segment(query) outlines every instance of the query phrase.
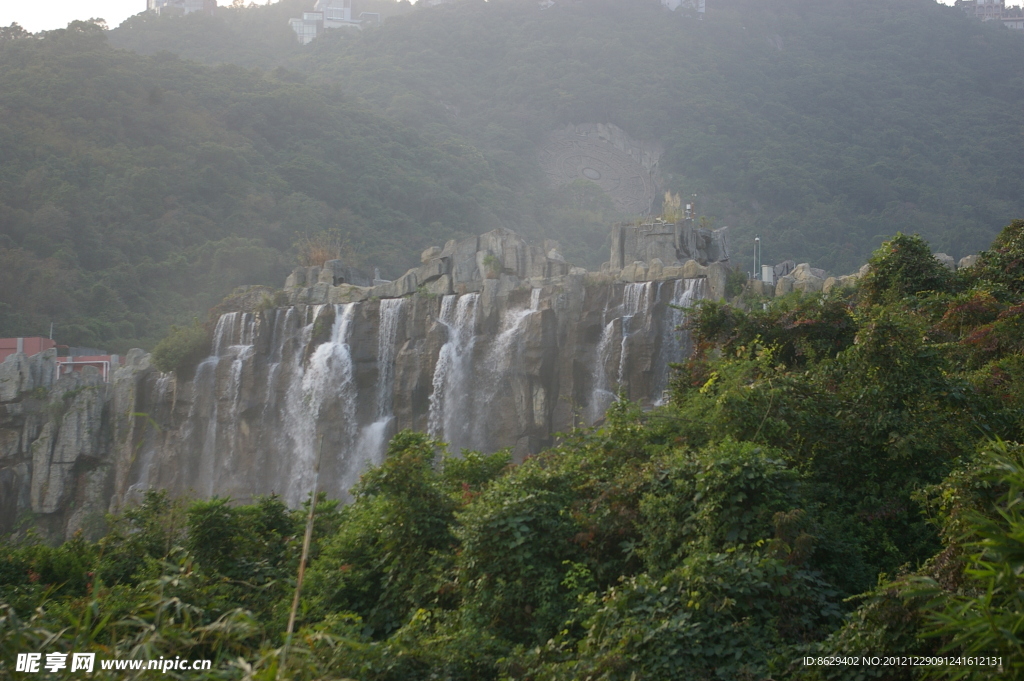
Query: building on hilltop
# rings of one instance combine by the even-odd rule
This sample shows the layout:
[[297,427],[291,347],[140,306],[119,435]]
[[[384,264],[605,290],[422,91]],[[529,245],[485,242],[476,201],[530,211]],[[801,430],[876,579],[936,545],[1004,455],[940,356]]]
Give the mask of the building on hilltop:
[[289,25],[296,34],[298,41],[305,45],[309,43],[328,29],[343,28],[351,28],[360,29],[365,25],[372,23],[380,24],[380,13],[362,12],[357,19],[353,19],[352,0],[317,0],[312,11],[303,13],[302,17],[289,19]]
[[1019,6],[1007,7],[1004,0],[956,0],[955,5],[967,14],[985,21],[999,21],[1009,29],[1024,31],[1024,10]]
[[147,10],[152,11],[161,16],[174,15],[182,16],[196,12],[201,12],[212,15],[217,7],[217,0],[147,0]]
[[671,11],[674,11],[681,7],[688,9],[696,10],[702,16],[706,10],[706,0],[661,0],[661,4]]

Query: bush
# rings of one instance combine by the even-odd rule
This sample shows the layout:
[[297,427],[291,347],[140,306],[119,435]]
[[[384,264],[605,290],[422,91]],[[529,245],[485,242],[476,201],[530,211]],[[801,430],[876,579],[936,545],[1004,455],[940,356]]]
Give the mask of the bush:
[[880,304],[887,296],[900,299],[927,291],[946,292],[952,288],[955,276],[933,256],[927,242],[918,235],[910,236],[898,233],[893,239],[885,243],[875,252],[870,260],[871,269],[861,284],[865,302],[869,304]]
[[175,372],[181,380],[189,378],[197,366],[209,353],[212,343],[211,333],[195,320],[191,326],[180,327],[172,326],[169,334],[157,344],[152,353],[152,359],[155,366],[160,370],[166,372]]

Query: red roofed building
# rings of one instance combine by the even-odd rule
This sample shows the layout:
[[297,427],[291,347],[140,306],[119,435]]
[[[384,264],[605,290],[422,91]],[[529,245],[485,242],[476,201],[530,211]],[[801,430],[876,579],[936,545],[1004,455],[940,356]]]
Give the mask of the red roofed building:
[[40,337],[19,337],[17,338],[0,338],[0,362],[4,361],[7,357],[18,352],[22,352],[27,355],[30,356],[56,347],[56,343],[51,339]]
[[78,354],[84,349],[69,348],[65,346],[59,346],[51,339],[40,337],[20,337],[16,338],[0,338],[0,363],[12,355],[20,351],[28,357],[51,349],[58,349],[58,355],[63,351],[64,356],[56,356],[58,375],[66,375],[72,372],[80,371],[88,365],[97,368],[105,382],[110,379],[112,370],[120,366],[123,362],[119,355],[96,354]]

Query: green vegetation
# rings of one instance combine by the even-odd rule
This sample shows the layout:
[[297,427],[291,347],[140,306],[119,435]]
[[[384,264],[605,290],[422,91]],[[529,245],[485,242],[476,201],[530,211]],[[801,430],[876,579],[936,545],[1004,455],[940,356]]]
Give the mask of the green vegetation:
[[353,253],[392,272],[403,272],[417,249],[476,231],[485,222],[479,193],[496,182],[486,168],[460,150],[425,140],[417,133],[385,120],[332,89],[308,87],[285,73],[263,73],[234,66],[205,67],[163,54],[145,58],[109,48],[98,25],[80,22],[35,38],[0,39],[0,318],[0,336],[43,334],[54,320],[58,342],[123,350],[134,345],[153,346],[171,324],[200,316],[239,284],[279,285],[295,260],[292,244],[325,233],[340,233]]
[[191,376],[195,368],[201,360],[209,354],[211,343],[211,335],[208,330],[199,324],[197,319],[192,325],[181,327],[172,326],[168,335],[157,344],[152,353],[152,360],[155,367],[161,371],[166,372],[175,371],[178,376],[185,377]]
[[[403,431],[392,440],[384,464],[365,473],[346,507],[319,500],[308,575],[286,669],[279,670],[306,509],[287,510],[275,497],[236,507],[223,498],[184,504],[150,491],[141,505],[109,519],[110,533],[95,544],[78,539],[50,548],[23,536],[0,549],[0,665],[11,665],[17,652],[71,650],[149,659],[177,656],[215,660],[209,679],[290,679],[563,681],[651,679],[1015,678],[1021,673],[1024,452],[1024,374],[1023,221],[1014,221],[973,268],[945,275],[920,237],[900,235],[882,245],[871,260],[872,274],[856,289],[781,298],[748,311],[718,303],[704,302],[690,320],[697,351],[673,373],[670,403],[647,412],[623,400],[612,406],[602,427],[568,432],[557,446],[514,466],[506,452],[452,456],[425,435]],[[827,667],[802,665],[804,656],[877,655],[888,654],[998,656],[1004,667]]]
[[[565,200],[544,190],[534,154],[548,132],[569,123],[614,123],[638,139],[660,142],[666,151],[659,162],[666,190],[685,197],[697,192],[700,210],[732,228],[735,244],[761,236],[767,263],[791,258],[839,273],[854,271],[883,241],[899,231],[923,234],[935,249],[960,257],[984,248],[1008,220],[1024,213],[1022,113],[1024,44],[1014,32],[967,18],[960,10],[925,0],[905,2],[830,0],[825,2],[717,0],[700,22],[691,11],[666,12],[655,0],[590,0],[558,3],[544,11],[528,0],[466,0],[434,8],[395,4],[381,29],[331,32],[304,48],[266,43],[259,58],[238,38],[238,58],[203,35],[214,32],[229,44],[241,32],[242,16],[280,32],[284,15],[295,16],[302,3],[283,2],[273,7],[188,22],[131,21],[111,35],[114,44],[132,49],[162,49],[197,60],[288,68],[314,87],[340,86],[384,114],[434,139],[471,148],[509,188],[529,199],[494,212],[526,233],[562,239],[564,247],[578,248],[565,234],[580,220],[552,209]],[[582,265],[601,263],[606,224],[588,237],[597,241],[565,255]],[[356,0],[356,11],[377,11],[387,3]]]
[[930,1],[832,0],[825,2],[718,0],[702,22],[686,11],[668,12],[655,0],[586,0],[540,9],[531,0],[462,1],[434,8],[377,0],[357,0],[355,11],[382,13],[383,26],[330,32],[304,48],[295,41],[286,23],[309,3],[289,0],[265,6],[219,10],[215,16],[135,17],[110,33],[86,22],[31,38],[14,27],[0,31],[0,335],[44,334],[53,320],[59,342],[124,350],[134,345],[152,348],[171,324],[188,323],[241,283],[278,286],[295,261],[295,244],[321,233],[339,234],[347,260],[396,276],[415,263],[422,248],[503,225],[533,238],[556,238],[568,260],[593,268],[607,258],[608,225],[623,218],[596,184],[582,180],[556,191],[548,187],[535,155],[548,132],[569,123],[611,122],[639,139],[662,143],[662,189],[678,197],[698,193],[700,212],[731,228],[735,251],[759,232],[767,263],[791,258],[839,273],[853,271],[881,242],[899,231],[923,234],[934,248],[959,257],[980,250],[1009,219],[1024,214],[1024,109],[1019,36]]

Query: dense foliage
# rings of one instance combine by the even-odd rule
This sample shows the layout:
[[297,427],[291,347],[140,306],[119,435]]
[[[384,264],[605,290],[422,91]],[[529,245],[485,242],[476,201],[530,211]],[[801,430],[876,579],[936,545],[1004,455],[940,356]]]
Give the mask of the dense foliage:
[[[210,658],[215,666],[201,678],[272,680],[281,672],[292,679],[566,681],[651,679],[1015,678],[1021,674],[1024,457],[1024,348],[1019,331],[1024,221],[1014,221],[973,268],[941,274],[921,237],[896,236],[871,259],[871,274],[858,289],[751,302],[750,309],[706,302],[690,318],[698,351],[674,372],[670,403],[646,412],[623,400],[613,405],[603,427],[570,432],[552,449],[513,466],[507,453],[446,455],[443,444],[409,431],[395,436],[382,465],[366,472],[346,507],[322,500],[316,505],[310,569],[298,612],[298,637],[283,651],[306,510],[288,510],[275,497],[236,507],[224,499],[174,503],[157,491],[110,523],[107,535],[94,544],[79,538],[53,548],[21,535],[0,549],[0,673],[20,651],[96,651],[102,659]],[[839,655],[969,655],[1001,658],[1001,666],[807,667],[802,658]]]
[[[261,23],[262,31],[283,31],[283,16],[297,16],[302,2],[285,2],[251,11],[186,22],[130,21],[113,33],[114,44],[145,51],[161,49],[204,61],[286,66],[320,87],[337,84],[383,113],[434,138],[473,144],[507,183],[530,199],[512,219],[522,231],[570,241],[592,238],[585,219],[557,210],[541,190],[535,151],[549,131],[569,123],[614,123],[639,139],[661,142],[665,150],[660,162],[665,188],[685,196],[698,192],[702,211],[733,228],[736,244],[760,234],[767,262],[793,258],[838,272],[855,270],[881,242],[899,230],[924,235],[935,249],[960,257],[984,248],[1006,222],[1022,213],[1024,78],[1016,66],[1024,55],[1024,40],[1001,27],[967,18],[959,9],[924,0],[894,3],[883,0],[715,0],[702,21],[685,8],[669,14],[656,0],[581,0],[541,9],[531,0],[464,0],[437,7],[395,5],[381,29],[331,32],[302,49],[268,42],[258,58],[242,39],[244,21]],[[588,265],[605,234],[607,226],[595,224],[597,244],[573,251],[573,259]],[[387,2],[356,0],[355,11],[379,11]]]
[[152,347],[173,320],[185,321],[204,312],[236,285],[260,283],[279,286],[295,259],[289,252],[296,240],[328,231],[345,241],[346,252],[397,274],[405,270],[415,249],[478,230],[487,193],[497,185],[486,167],[460,146],[431,143],[409,129],[391,123],[331,89],[308,87],[289,72],[264,73],[232,66],[213,68],[185,62],[166,53],[144,58],[110,48],[99,25],[77,21],[67,29],[0,42],[0,336],[44,334],[54,320],[58,342],[120,350],[140,344]]
[[755,233],[761,234],[766,262],[792,258],[837,272],[854,270],[882,241],[899,231],[922,233],[935,248],[958,258],[981,249],[1010,218],[1024,213],[1024,81],[1018,67],[1024,52],[1020,36],[928,0],[893,3],[882,0],[716,0],[702,22],[686,9],[670,13],[655,0],[582,0],[540,9],[533,0],[467,0],[432,8],[380,0],[357,0],[354,12],[377,12],[383,26],[330,32],[307,46],[297,44],[286,22],[310,3],[288,1],[175,18],[141,14],[109,33],[83,22],[32,37],[10,26],[0,36],[0,335],[46,334],[52,320],[59,343],[120,349],[154,346],[171,324],[185,325],[240,283],[279,286],[293,262],[295,241],[326,231],[346,243],[345,258],[395,277],[414,264],[422,248],[503,225],[535,238],[559,239],[568,260],[594,268],[607,258],[608,225],[622,217],[595,184],[583,180],[557,191],[548,187],[535,155],[548,132],[569,123],[614,123],[638,139],[661,143],[663,188],[684,196],[698,193],[700,210],[716,225],[731,225],[736,256]]

